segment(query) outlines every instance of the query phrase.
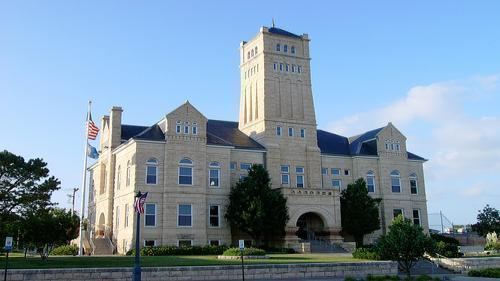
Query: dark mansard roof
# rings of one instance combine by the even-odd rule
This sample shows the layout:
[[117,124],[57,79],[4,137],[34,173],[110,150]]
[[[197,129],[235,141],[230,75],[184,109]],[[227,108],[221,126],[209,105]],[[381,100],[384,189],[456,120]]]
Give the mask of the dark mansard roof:
[[[343,156],[378,156],[375,136],[384,128],[379,128],[364,133],[360,135],[349,138],[322,130],[317,130],[317,136],[318,146],[323,154]],[[256,141],[242,132],[238,128],[238,122],[215,120],[208,120],[207,125],[207,144],[213,145],[230,146],[241,149],[260,150],[265,150],[265,147],[260,144]],[[121,140],[124,142],[132,138],[141,140],[164,141],[165,137],[160,127],[156,124],[150,127],[144,126],[122,125]],[[427,159],[407,151],[408,159],[415,160],[425,161]]]

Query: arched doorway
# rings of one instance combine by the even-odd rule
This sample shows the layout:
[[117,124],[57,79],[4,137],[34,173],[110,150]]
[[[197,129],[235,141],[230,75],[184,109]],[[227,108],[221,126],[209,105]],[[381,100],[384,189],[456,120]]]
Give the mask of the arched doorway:
[[105,227],[105,217],[104,213],[101,213],[99,217],[97,233],[98,238],[99,237],[104,237]]
[[301,215],[298,219],[296,225],[298,227],[297,234],[298,237],[303,240],[316,240],[318,236],[319,236],[324,232],[325,226],[323,219],[316,213],[309,212]]

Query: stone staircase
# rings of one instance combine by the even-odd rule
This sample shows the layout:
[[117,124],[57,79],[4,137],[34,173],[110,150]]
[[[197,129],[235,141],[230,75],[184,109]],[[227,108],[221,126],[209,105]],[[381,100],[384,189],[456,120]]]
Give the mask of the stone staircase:
[[311,253],[348,253],[348,251],[347,251],[339,245],[328,241],[322,240],[309,240]]
[[111,244],[109,239],[107,238],[95,238],[94,241],[94,250],[93,255],[113,255],[114,250],[112,245]]

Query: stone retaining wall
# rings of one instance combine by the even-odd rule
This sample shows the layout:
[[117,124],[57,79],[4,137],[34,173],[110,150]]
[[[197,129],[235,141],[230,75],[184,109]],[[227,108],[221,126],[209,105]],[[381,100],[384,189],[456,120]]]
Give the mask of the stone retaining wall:
[[500,257],[484,257],[482,258],[438,258],[432,259],[437,263],[446,268],[458,272],[467,272],[471,270],[481,269],[488,268],[496,268],[500,267]]
[[[283,279],[294,278],[299,279],[313,277],[363,277],[369,274],[376,275],[397,275],[397,263],[388,261],[379,261],[375,262],[362,262],[342,263],[320,264],[295,264],[273,265],[253,265],[245,266],[245,280],[266,279]],[[8,276],[7,280],[13,281],[36,280],[51,280],[74,281],[105,280],[109,281],[128,280],[132,280],[132,268],[91,268],[87,269],[27,269],[9,270]],[[190,280],[194,281],[209,280],[241,280],[241,266],[197,266],[195,267],[173,267],[143,268],[142,273],[142,280],[148,281],[165,280]]]

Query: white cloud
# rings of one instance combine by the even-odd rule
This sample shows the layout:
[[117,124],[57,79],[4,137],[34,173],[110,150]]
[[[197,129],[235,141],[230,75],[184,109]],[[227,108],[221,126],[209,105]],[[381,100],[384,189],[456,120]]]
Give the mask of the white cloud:
[[[435,83],[411,88],[405,96],[391,104],[368,112],[357,113],[330,124],[329,129],[333,132],[350,136],[393,122],[408,138],[408,146],[411,151],[431,160],[425,164],[429,204],[432,208],[433,196],[448,196],[447,205],[458,204],[467,205],[466,199],[487,195],[494,198],[499,196],[498,182],[500,182],[500,111],[490,105],[494,103],[500,106],[500,74],[486,76],[478,76],[468,79]],[[475,210],[469,210],[472,216],[467,218],[475,218]],[[438,200],[443,204],[442,198]]]

